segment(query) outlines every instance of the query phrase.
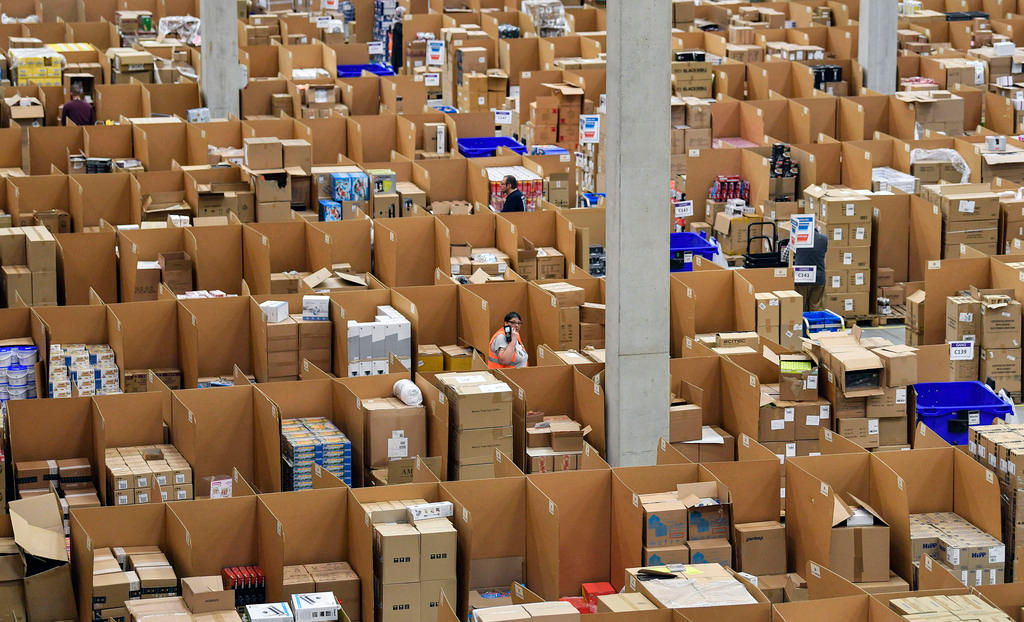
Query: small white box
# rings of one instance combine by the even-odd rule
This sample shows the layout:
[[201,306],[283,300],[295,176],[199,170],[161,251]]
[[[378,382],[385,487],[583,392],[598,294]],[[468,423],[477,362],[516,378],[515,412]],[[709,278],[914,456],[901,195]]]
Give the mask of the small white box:
[[356,320],[348,320],[347,325],[348,361],[351,363],[361,360],[360,347],[360,329]]
[[373,374],[373,362],[369,360],[365,360],[359,362],[359,376],[368,376]]
[[389,360],[375,360],[371,362],[372,366],[372,375],[383,375],[389,372]]
[[318,593],[295,594],[291,595],[291,602],[296,622],[317,622],[338,620],[338,612],[340,608],[336,598],[332,592],[316,592]]
[[259,304],[264,316],[266,323],[278,323],[286,321],[289,317],[287,301],[267,301]]
[[1016,50],[1014,42],[1010,41],[1001,41],[992,43],[993,53],[996,56],[1013,56]]
[[328,296],[316,295],[303,295],[303,312],[302,310],[303,319],[309,321],[325,321],[329,320],[329,303],[330,299]]
[[288,603],[281,602],[275,603],[251,605],[246,605],[246,611],[248,619],[252,622],[295,622],[291,608]]

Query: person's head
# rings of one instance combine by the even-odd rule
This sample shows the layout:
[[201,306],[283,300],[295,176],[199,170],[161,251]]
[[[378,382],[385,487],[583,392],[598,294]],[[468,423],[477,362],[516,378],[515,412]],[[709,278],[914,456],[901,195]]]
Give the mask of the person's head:
[[81,99],[83,96],[83,89],[81,84],[76,82],[70,85],[70,95],[72,99]]
[[521,316],[517,312],[513,311],[507,314],[504,319],[504,325],[511,327],[517,330],[517,331],[521,329],[523,322]]
[[506,194],[513,192],[518,189],[518,182],[516,178],[511,175],[507,175],[502,182],[502,186]]

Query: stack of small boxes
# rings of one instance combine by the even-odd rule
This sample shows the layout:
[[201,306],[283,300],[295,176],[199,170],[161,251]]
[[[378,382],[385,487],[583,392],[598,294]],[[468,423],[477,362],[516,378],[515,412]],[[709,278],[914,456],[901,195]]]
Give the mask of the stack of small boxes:
[[[540,287],[553,296],[559,310],[559,337],[558,350],[579,350],[580,346],[581,314],[581,307],[585,302],[585,292],[583,288],[562,282],[541,284]],[[595,331],[594,322],[589,322],[590,333],[588,336],[591,342],[589,345],[594,345]],[[603,330],[600,330],[600,341],[603,348]],[[596,316],[596,309],[588,312]],[[595,318],[588,315],[588,319]]]
[[488,372],[454,373],[437,374],[436,379],[444,390],[450,404],[451,420],[449,427],[451,438],[451,447],[455,448],[455,455],[451,461],[452,479],[480,479],[494,476],[493,466],[496,449],[500,449],[507,454],[512,450],[512,391],[508,384],[500,381]]
[[675,94],[681,97],[691,97],[705,99],[713,97],[712,88],[711,55],[702,50],[672,51],[672,80]]
[[283,420],[281,426],[282,484],[284,491],[312,489],[312,470],[314,464],[330,472],[351,486],[352,482],[352,450],[351,441],[328,419],[321,417],[289,419]]
[[906,620],[927,620],[935,622],[964,622],[973,621],[996,622],[1011,622],[1016,619],[1008,615],[1002,610],[986,601],[981,597],[973,594],[954,595],[943,595],[899,598],[895,598],[889,601],[889,607]]
[[386,374],[390,371],[389,355],[394,354],[407,368],[411,370],[411,323],[391,306],[378,306],[374,321],[362,322],[348,319],[348,362],[349,376],[362,376]]
[[758,335],[781,345],[789,352],[800,351],[803,326],[803,297],[795,291],[789,290],[782,291],[764,292],[754,294],[756,309],[756,323]]
[[950,381],[980,380],[984,382],[993,381],[996,390],[1005,390],[1013,397],[1019,400],[1021,393],[1021,345],[1020,341],[1021,323],[1021,304],[1012,298],[1012,290],[987,291],[974,289],[966,294],[947,297],[946,326],[946,341],[970,344],[970,358],[964,357],[960,360],[950,360]]
[[49,48],[40,46],[41,47],[21,48],[13,48],[9,50],[9,60],[17,85],[24,86],[34,84],[40,86],[60,86],[62,82],[62,75],[65,59],[61,54]]
[[471,371],[474,349],[454,345],[441,347],[431,344],[418,345],[417,360],[417,373],[449,371]]
[[[107,448],[105,455],[108,502],[112,505],[128,505],[194,499],[194,486],[192,470],[189,464],[173,445],[156,445],[115,448]],[[160,499],[153,495],[158,488]]]
[[791,159],[790,145],[776,142],[773,146],[769,166],[769,196],[764,207],[766,219],[778,222],[788,222],[791,216],[798,211],[798,187],[799,165]]
[[11,340],[12,345],[0,347],[0,412],[5,412],[8,401],[12,399],[33,399],[39,396],[36,384],[38,360],[38,350],[36,346],[30,344],[31,340]]
[[997,254],[1000,213],[999,195],[991,190],[979,190],[979,184],[944,184],[940,185],[922,185],[921,196],[939,207],[942,214],[943,226],[942,257],[946,259],[960,258],[962,246],[970,246],[989,254]]
[[527,472],[534,473],[577,470],[584,447],[584,437],[590,430],[565,415],[547,416],[539,412],[530,412],[526,419],[526,438]]
[[57,304],[56,241],[52,234],[44,226],[0,228],[0,265],[2,265],[4,289],[6,306],[13,306],[16,295],[20,296],[24,303],[31,306],[53,306]]
[[920,514],[910,514],[909,519],[912,559],[916,563],[924,553],[948,567],[965,585],[974,586],[999,584],[1005,581],[1006,548],[998,538],[987,533],[955,513],[945,512]]
[[1024,424],[994,424],[985,426],[973,426],[969,428],[968,453],[976,460],[996,473],[1000,483],[1003,540],[1007,548],[1007,582],[1024,577]]
[[712,144],[711,121],[711,107],[709,103],[695,97],[685,97],[681,98],[673,98],[671,110],[671,152],[672,173],[681,175],[686,172],[685,166],[687,158],[691,151],[711,148]]
[[309,84],[302,90],[302,101],[300,115],[302,119],[330,118],[338,100],[338,88],[332,84]]
[[91,463],[85,457],[68,459],[36,461],[23,461],[16,464],[16,481],[19,497],[24,498],[57,492],[63,518],[65,535],[70,536],[70,527],[69,516],[70,510],[92,507],[99,507],[101,504],[93,484]]
[[870,311],[871,271],[872,207],[871,199],[863,193],[847,190],[830,189],[819,192],[813,191],[808,205],[816,214],[820,231],[828,238],[828,248],[826,258],[825,308],[847,318],[867,315]]
[[290,175],[284,168],[284,148],[280,139],[275,137],[252,137],[243,139],[244,168],[248,173],[254,195],[256,222],[277,222],[288,221],[291,217],[292,188]]
[[370,185],[372,193],[372,218],[396,218],[402,215],[400,198],[396,191],[397,176],[395,172],[389,169],[375,169],[366,171],[370,179]]
[[605,304],[583,302],[580,306],[580,351],[589,347],[596,349],[605,349]]
[[329,562],[325,563],[284,566],[282,597],[287,599],[294,594],[314,592],[329,592],[333,594],[351,621],[356,622],[360,621],[361,605],[360,580],[358,576],[347,562]]
[[51,344],[49,354],[49,396],[53,398],[63,398],[77,396],[107,395],[121,393],[119,368],[116,364],[113,350],[106,344]]
[[456,596],[456,580],[457,531],[451,522],[452,504],[447,502],[429,503],[420,499],[415,500],[367,504],[363,506],[374,528],[374,599],[377,620],[431,620],[436,618],[442,592],[450,602]]
[[128,619],[129,615],[125,605],[126,600],[151,599],[178,595],[178,579],[170,563],[158,546],[137,546],[131,547],[100,548],[93,551],[92,604],[94,620]]
[[371,183],[368,175],[357,167],[338,167],[326,180],[330,188],[330,197],[335,201],[341,204],[344,211],[348,211],[352,207],[357,207],[369,213],[370,191]]
[[728,566],[732,564],[732,547],[730,543],[730,528],[731,506],[728,490],[716,481],[678,484],[676,491],[640,495],[638,500],[644,512],[643,566],[697,563],[721,563]]

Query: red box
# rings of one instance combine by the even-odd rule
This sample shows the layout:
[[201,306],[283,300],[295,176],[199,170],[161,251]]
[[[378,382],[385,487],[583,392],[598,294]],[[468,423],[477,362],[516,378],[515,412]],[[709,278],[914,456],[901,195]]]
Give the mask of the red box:
[[583,596],[590,605],[597,606],[597,596],[615,594],[616,592],[611,584],[607,582],[596,582],[592,583],[586,583],[582,584],[582,590]]

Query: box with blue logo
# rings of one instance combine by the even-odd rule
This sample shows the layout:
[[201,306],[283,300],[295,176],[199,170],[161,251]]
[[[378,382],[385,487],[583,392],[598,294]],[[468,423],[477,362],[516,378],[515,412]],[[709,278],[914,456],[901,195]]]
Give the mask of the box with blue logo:
[[343,203],[349,201],[368,201],[370,197],[370,181],[368,176],[363,171],[348,171],[344,172],[336,172],[331,174],[332,197],[336,201]]
[[731,499],[728,490],[721,482],[712,481],[708,482],[696,482],[677,485],[677,495],[682,505],[687,508],[687,540],[719,539],[728,539],[730,535]]

